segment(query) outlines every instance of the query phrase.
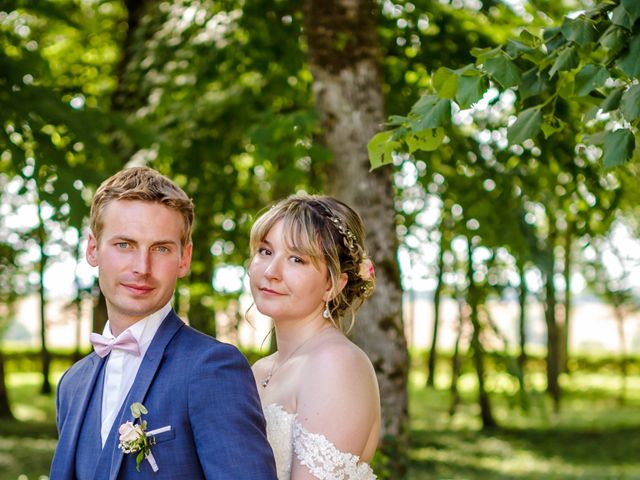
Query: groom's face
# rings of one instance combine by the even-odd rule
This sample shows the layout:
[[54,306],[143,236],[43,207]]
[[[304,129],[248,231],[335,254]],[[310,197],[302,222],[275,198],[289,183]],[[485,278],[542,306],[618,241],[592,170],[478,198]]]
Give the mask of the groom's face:
[[98,267],[100,288],[105,297],[112,332],[116,335],[129,326],[163,307],[171,299],[177,280],[188,273],[191,257],[191,244],[181,249],[183,219],[179,212],[159,203],[134,200],[114,200],[105,207],[102,214],[102,229],[99,240],[90,234],[86,255],[89,264]]

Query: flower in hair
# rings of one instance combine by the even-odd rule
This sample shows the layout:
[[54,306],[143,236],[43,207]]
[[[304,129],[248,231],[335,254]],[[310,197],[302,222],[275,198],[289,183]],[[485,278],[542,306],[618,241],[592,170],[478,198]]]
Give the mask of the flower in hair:
[[373,263],[369,258],[364,258],[360,264],[359,269],[359,275],[364,281],[368,281],[372,279],[375,275],[375,271]]

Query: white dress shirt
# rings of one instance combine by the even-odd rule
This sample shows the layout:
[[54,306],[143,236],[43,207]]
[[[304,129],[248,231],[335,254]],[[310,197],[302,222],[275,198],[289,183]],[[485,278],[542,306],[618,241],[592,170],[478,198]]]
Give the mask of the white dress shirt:
[[[117,415],[133,383],[146,352],[160,325],[171,309],[170,302],[160,310],[140,320],[128,328],[138,342],[141,356],[136,356],[123,350],[113,349],[109,355],[105,368],[104,384],[102,401],[101,432],[102,446],[104,446]],[[108,338],[114,338],[110,328],[111,323],[107,322],[102,335]]]

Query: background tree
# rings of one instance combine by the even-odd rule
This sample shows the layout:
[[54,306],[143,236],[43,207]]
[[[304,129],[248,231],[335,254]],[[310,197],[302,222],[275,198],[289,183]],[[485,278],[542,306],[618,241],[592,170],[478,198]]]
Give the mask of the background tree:
[[[2,339],[11,319],[14,314],[14,306],[19,293],[15,287],[16,283],[16,277],[19,271],[16,261],[17,252],[8,244],[3,241],[0,244],[0,278],[2,287],[0,287],[0,339]],[[0,347],[0,418],[5,419],[12,419],[14,418],[11,410],[5,375],[5,363],[2,349]]]
[[[323,139],[334,159],[327,167],[326,190],[354,207],[361,215],[367,228],[367,246],[376,267],[376,294],[362,307],[353,334],[354,339],[369,354],[378,375],[383,413],[382,435],[383,439],[382,451],[387,454],[389,461],[402,460],[394,452],[406,450],[407,395],[408,359],[402,319],[402,297],[399,268],[396,257],[398,242],[396,235],[391,171],[387,169],[368,174],[367,140],[377,131],[384,117],[384,105],[380,59],[380,49],[375,26],[375,3],[369,0],[351,1],[329,1],[319,0],[305,2],[305,32],[308,43],[310,68],[314,78],[313,89],[320,114]],[[388,467],[398,476],[406,474],[405,467],[400,463]]]

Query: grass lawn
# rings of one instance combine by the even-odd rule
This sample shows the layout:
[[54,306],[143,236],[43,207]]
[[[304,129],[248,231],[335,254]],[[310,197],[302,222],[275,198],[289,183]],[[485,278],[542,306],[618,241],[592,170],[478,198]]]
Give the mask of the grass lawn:
[[[411,381],[410,409],[411,421],[410,480],[445,479],[511,480],[522,479],[569,480],[640,479],[640,377],[630,378],[624,405],[617,398],[618,380],[612,375],[576,372],[562,379],[564,394],[561,412],[555,415],[547,398],[540,394],[531,396],[531,406],[528,414],[523,413],[512,395],[492,395],[492,408],[500,428],[489,432],[480,431],[480,424],[471,375],[460,380],[468,385],[462,393],[463,400],[453,418],[448,415],[449,393],[444,389],[445,379],[441,382],[442,390],[424,389],[424,376],[413,373]],[[492,376],[493,381],[506,380]]]
[[[447,378],[438,378],[438,389],[424,389],[424,376],[414,372],[411,378],[410,405],[411,421],[410,480],[468,479],[472,480],[527,479],[569,480],[640,479],[640,375],[630,378],[625,404],[617,400],[618,381],[612,373],[575,373],[562,379],[564,394],[561,414],[554,415],[547,398],[540,394],[530,396],[531,406],[528,414],[523,413],[514,398],[509,380],[496,374],[490,377],[488,384],[495,393],[491,396],[495,416],[502,428],[489,432],[481,432],[475,400],[473,375],[466,375],[461,378],[462,400],[457,412],[451,419],[448,414],[449,394],[445,389]],[[38,392],[40,377],[34,373],[9,373],[8,378],[13,410],[20,422],[0,422],[0,480],[42,480],[46,478],[56,441],[54,397],[42,397]],[[533,376],[533,382],[540,389],[543,378]]]
[[[0,421],[0,480],[22,480],[47,478],[52,457],[57,441],[57,433],[55,425],[55,394],[44,396],[39,394],[41,375],[34,373],[9,373],[7,377],[10,399],[13,413],[19,421],[15,422]],[[51,381],[58,381],[60,375],[54,375]]]

